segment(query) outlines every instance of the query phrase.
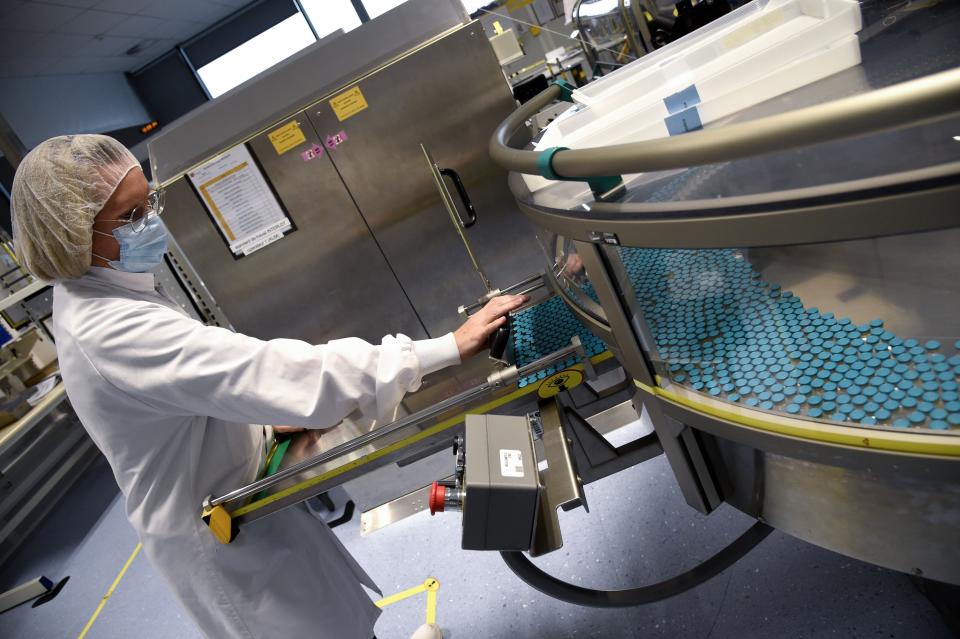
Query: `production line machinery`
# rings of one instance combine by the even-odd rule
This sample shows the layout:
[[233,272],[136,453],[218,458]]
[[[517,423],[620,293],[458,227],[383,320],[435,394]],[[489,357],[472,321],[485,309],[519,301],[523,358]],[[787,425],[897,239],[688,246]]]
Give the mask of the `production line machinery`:
[[[241,526],[292,504],[297,503],[377,468],[442,447],[463,435],[463,424],[468,414],[481,415],[493,411],[524,414],[536,412],[538,402],[555,403],[558,394],[584,386],[570,400],[574,405],[589,406],[604,398],[617,399],[628,385],[611,353],[602,342],[583,328],[564,306],[560,298],[548,294],[545,300],[517,312],[511,321],[509,357],[513,363],[498,365],[485,382],[335,447],[317,456],[276,467],[278,471],[250,485],[221,496],[211,496],[204,504],[204,516],[219,539],[229,542]],[[587,467],[600,467],[615,460],[618,469],[642,447],[645,458],[660,453],[653,437],[645,440],[642,446],[631,445],[617,451],[584,422],[582,453],[595,461]],[[586,475],[594,479],[602,476],[595,473]],[[517,287],[530,286],[528,279]],[[604,450],[605,456],[598,455],[598,447]]]
[[[598,606],[635,605],[661,599],[697,585],[735,561],[775,528],[836,552],[927,579],[960,586],[960,341],[957,279],[960,184],[956,130],[960,90],[957,6],[934,4],[913,11],[910,32],[899,9],[864,26],[864,38],[842,36],[852,64],[774,93],[709,125],[706,115],[730,96],[709,97],[704,86],[664,96],[667,126],[701,124],[657,139],[600,144],[597,135],[619,135],[623,128],[592,118],[604,102],[578,103],[544,132],[526,129],[539,110],[579,98],[561,83],[528,102],[497,127],[489,147],[494,161],[511,171],[510,186],[521,210],[538,228],[551,265],[540,280],[549,294],[512,316],[507,362],[480,384],[245,487],[204,501],[203,516],[221,542],[230,542],[244,525],[387,464],[452,444],[457,465],[453,477],[438,477],[428,496],[431,511],[462,510],[464,548],[501,551],[510,568],[533,587],[570,603]],[[744,535],[691,571],[659,584],[618,591],[584,589],[546,575],[522,556],[548,553],[563,545],[557,510],[587,506],[584,485],[663,453],[689,506],[708,514],[725,501],[758,520]],[[850,0],[798,3],[787,1],[752,4],[717,22],[718,33],[668,45],[658,60],[676,64],[684,49],[715,37],[731,49],[794,16],[803,23],[840,16],[859,31],[860,11]],[[625,397],[650,417],[655,432],[615,449],[585,419],[604,399]],[[624,73],[593,93],[610,99],[632,77]],[[578,138],[575,117],[597,134]],[[527,290],[538,284],[533,278],[504,290]],[[460,310],[467,315],[496,291]],[[750,30],[737,20],[757,19]]]
[[[624,395],[630,382],[604,342],[588,331],[558,296],[550,293],[544,298],[511,316],[509,359],[514,363],[502,365],[483,384],[312,457],[272,466],[274,472],[256,482],[221,496],[211,496],[204,502],[202,517],[220,542],[229,543],[255,520],[320,494],[364,474],[452,443],[457,462],[453,477],[433,482],[427,503],[432,513],[463,510],[463,549],[501,551],[508,566],[529,584],[574,603],[595,606],[628,606],[659,600],[696,586],[726,568],[763,539],[772,529],[759,522],[718,554],[694,569],[665,582],[622,591],[598,591],[584,589],[553,580],[523,557],[523,551],[535,557],[562,548],[563,540],[558,511],[587,506],[583,486],[664,453],[657,434],[653,432],[618,447],[611,445],[584,417]],[[530,290],[529,278],[503,290]],[[550,273],[542,278],[556,285],[556,276]]]

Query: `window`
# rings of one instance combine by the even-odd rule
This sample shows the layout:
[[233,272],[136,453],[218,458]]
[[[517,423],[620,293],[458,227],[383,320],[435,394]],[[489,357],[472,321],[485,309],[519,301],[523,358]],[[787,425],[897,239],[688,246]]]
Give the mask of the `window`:
[[399,5],[404,3],[407,0],[361,0],[371,20],[377,17]]
[[202,67],[196,71],[212,98],[216,98],[263,71],[271,67],[316,41],[315,37],[303,16],[298,12]]
[[323,38],[338,29],[348,32],[361,25],[361,20],[350,0],[301,0],[301,5],[319,38]]
[[489,5],[493,4],[493,0],[461,0],[465,10],[468,15],[472,15],[480,9]]

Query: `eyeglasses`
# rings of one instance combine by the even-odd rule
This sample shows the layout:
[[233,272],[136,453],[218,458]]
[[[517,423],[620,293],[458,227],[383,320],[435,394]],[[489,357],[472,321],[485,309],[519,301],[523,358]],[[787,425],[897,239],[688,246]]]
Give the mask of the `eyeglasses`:
[[156,190],[149,194],[145,203],[132,210],[126,215],[120,218],[105,220],[98,220],[101,222],[120,222],[131,225],[133,233],[139,233],[144,229],[151,220],[160,216],[163,212],[165,196],[163,190]]

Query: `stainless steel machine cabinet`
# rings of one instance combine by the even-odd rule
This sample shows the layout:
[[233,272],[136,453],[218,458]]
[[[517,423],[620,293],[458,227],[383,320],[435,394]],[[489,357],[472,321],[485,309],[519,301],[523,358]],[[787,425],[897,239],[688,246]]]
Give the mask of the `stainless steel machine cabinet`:
[[[580,320],[608,344],[633,377],[687,502],[706,513],[724,501],[799,538],[862,560],[947,583],[960,585],[960,135],[960,4],[944,2],[885,12],[877,3],[781,2],[752,2],[715,23],[717,29],[673,43],[608,77],[595,89],[521,150],[514,136],[533,113],[570,92],[554,85],[504,121],[491,139],[491,154],[511,175],[511,186],[523,212],[540,227],[553,262],[554,286]],[[847,24],[857,35],[836,32],[795,61],[788,50],[757,47],[751,54],[725,60],[734,67],[686,64],[708,45],[734,49],[785,25],[801,29],[852,8]],[[839,71],[808,70],[803,64],[840,43],[851,56]],[[619,101],[616,93],[640,77],[647,92],[665,89],[650,103]],[[749,79],[772,55],[780,68],[811,74],[796,86],[781,72]],[[685,66],[688,76],[657,79],[650,67]],[[748,84],[732,96],[722,91],[738,80]],[[687,127],[678,131],[662,120],[678,117]]]
[[[297,338],[316,343],[351,336],[377,342],[386,334],[403,333],[415,339],[439,336],[459,325],[458,306],[478,300],[486,292],[443,205],[421,145],[426,147],[441,167],[453,169],[461,178],[478,218],[474,226],[464,231],[494,286],[509,285],[542,268],[542,254],[528,222],[518,215],[503,172],[485,153],[489,132],[516,104],[481,27],[468,21],[459,1],[412,0],[347,34],[309,48],[176,122],[152,139],[149,147],[154,180],[168,193],[164,220],[176,243],[172,254],[189,290],[205,300],[209,319],[259,338]],[[263,233],[238,249],[241,231],[259,228]],[[461,216],[466,221],[467,207],[460,203]]]

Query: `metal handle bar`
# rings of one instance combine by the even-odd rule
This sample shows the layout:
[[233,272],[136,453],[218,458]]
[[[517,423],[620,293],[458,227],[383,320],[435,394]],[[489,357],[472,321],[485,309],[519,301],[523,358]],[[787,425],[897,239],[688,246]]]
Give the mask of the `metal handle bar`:
[[457,312],[462,316],[467,317],[484,307],[487,303],[495,297],[508,294],[525,295],[545,286],[543,273],[537,273],[509,286],[499,289],[491,290],[483,297],[472,303],[460,306]]
[[[667,170],[721,162],[800,147],[945,118],[960,111],[960,68],[958,68],[826,103],[745,122],[691,132],[679,136],[589,149],[559,151],[552,157],[552,166],[557,175],[575,177],[600,176]],[[560,87],[552,86],[522,106],[504,120],[494,132],[489,145],[490,155],[496,163],[509,170],[527,174],[539,174],[538,165],[539,152],[518,150],[507,143],[534,114],[560,96]]]
[[455,406],[466,403],[492,390],[546,368],[575,354],[585,357],[585,352],[579,340],[575,338],[572,345],[550,354],[519,369],[514,367],[491,374],[488,381],[412,414],[339,445],[319,455],[302,461],[270,476],[218,497],[208,497],[204,502],[203,507],[208,508],[252,496],[285,480],[342,456],[357,451],[365,446],[407,427],[418,424],[438,415]]
[[462,228],[466,229],[472,227],[477,221],[477,216],[476,211],[461,179],[459,175],[454,169],[448,168],[441,168],[439,171],[441,175],[450,178],[453,182],[456,190],[467,213],[468,217],[465,222],[462,218],[459,220]]

